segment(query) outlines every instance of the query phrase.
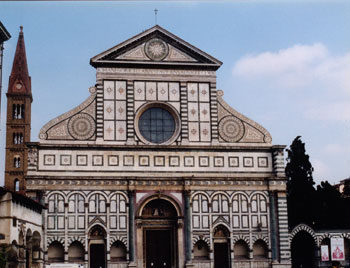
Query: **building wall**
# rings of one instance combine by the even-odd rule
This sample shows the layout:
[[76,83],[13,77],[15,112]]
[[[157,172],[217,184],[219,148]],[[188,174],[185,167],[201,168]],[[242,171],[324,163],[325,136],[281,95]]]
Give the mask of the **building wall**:
[[[25,267],[27,261],[32,267],[38,268],[43,266],[43,228],[41,212],[22,202],[19,202],[12,198],[12,192],[8,192],[0,197],[0,226],[1,233],[5,235],[5,239],[0,241],[3,244],[8,245],[8,255],[12,257],[8,262],[13,263],[19,267]],[[26,254],[28,254],[28,259],[25,259]]]

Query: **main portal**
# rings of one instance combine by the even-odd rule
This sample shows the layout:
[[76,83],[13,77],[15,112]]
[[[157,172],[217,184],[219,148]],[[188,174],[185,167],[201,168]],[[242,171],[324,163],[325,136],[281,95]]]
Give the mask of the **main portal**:
[[170,228],[165,230],[146,230],[146,268],[168,268],[172,267],[172,234]]

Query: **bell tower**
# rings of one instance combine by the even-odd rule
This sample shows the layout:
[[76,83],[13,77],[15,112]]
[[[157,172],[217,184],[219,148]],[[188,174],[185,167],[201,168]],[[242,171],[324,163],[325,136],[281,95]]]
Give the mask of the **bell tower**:
[[7,94],[7,112],[6,135],[6,146],[5,169],[5,188],[9,190],[25,192],[26,188],[25,181],[25,177],[27,169],[27,149],[25,143],[30,141],[31,123],[31,105],[32,101],[31,84],[31,78],[29,75],[27,63],[24,39],[23,28],[21,25],[11,73],[9,78],[9,82]]

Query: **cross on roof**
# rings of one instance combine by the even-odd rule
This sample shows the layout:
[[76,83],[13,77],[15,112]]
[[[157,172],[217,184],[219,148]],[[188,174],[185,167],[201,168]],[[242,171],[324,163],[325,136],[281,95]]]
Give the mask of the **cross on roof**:
[[156,9],[154,10],[155,14],[155,25],[157,25],[157,14],[158,10]]

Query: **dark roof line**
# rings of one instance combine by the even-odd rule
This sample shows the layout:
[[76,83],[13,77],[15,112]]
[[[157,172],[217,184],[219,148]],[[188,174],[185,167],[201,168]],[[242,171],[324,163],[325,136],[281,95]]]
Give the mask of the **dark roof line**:
[[11,35],[10,34],[0,20],[0,43],[1,43],[10,39],[11,37]]
[[41,213],[42,209],[46,209],[47,208],[38,202],[20,193],[19,193],[0,187],[0,196],[2,196],[6,194],[7,193],[11,193],[12,197],[12,200],[21,204],[26,207],[33,209],[33,210],[38,212]]

